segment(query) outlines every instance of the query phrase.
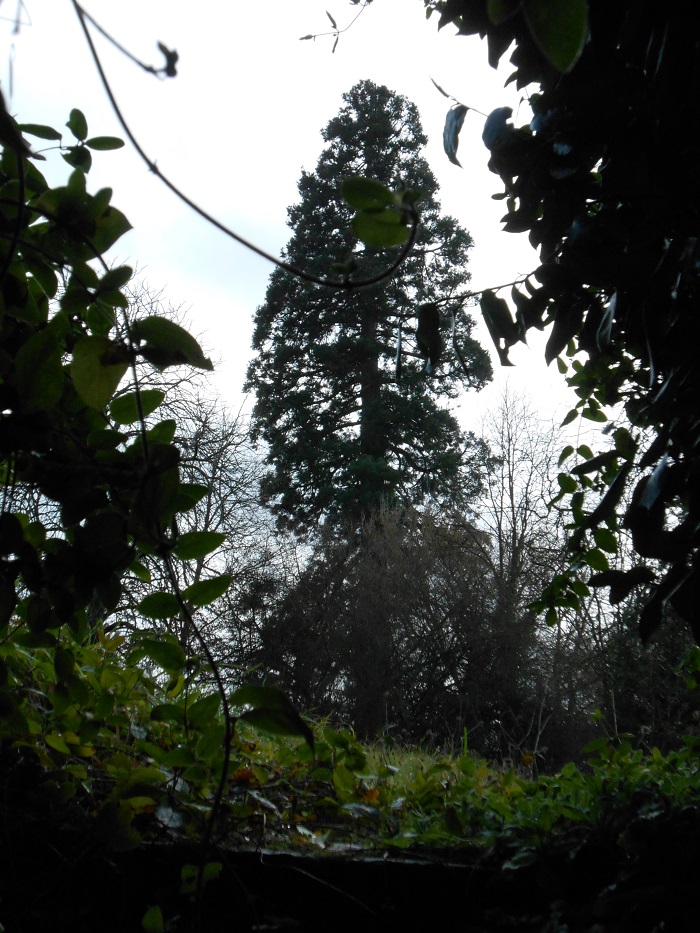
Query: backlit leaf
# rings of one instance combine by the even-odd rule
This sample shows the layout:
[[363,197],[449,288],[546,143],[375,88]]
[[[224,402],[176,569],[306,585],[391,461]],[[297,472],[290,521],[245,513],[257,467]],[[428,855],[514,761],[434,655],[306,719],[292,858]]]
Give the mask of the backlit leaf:
[[376,180],[359,177],[346,179],[342,186],[343,197],[354,210],[363,211],[380,211],[394,203],[394,196],[391,190]]
[[97,410],[103,410],[111,399],[128,367],[128,357],[123,347],[111,341],[106,337],[92,335],[81,338],[74,348],[70,369],[71,377],[77,393],[86,404]]
[[118,137],[104,136],[99,137],[95,137],[85,140],[85,145],[94,150],[102,150],[100,151],[115,150],[121,148],[125,145],[124,141]]
[[392,209],[386,209],[378,213],[363,212],[353,217],[352,228],[354,235],[367,246],[374,248],[388,248],[404,244],[410,235],[410,229],[404,222],[404,217],[400,211]]
[[443,133],[443,141],[444,149],[450,161],[461,168],[461,164],[457,158],[457,152],[459,141],[459,135],[469,108],[465,105],[461,104],[455,104],[448,112],[446,118]]
[[82,141],[86,139],[88,131],[87,122],[83,113],[79,109],[75,108],[71,110],[69,119],[66,124],[73,134],[78,140]]
[[206,531],[192,531],[180,535],[173,551],[174,555],[183,560],[194,560],[205,556],[213,551],[225,541],[227,536],[223,533]]
[[573,67],[580,56],[588,35],[588,5],[586,0],[524,0],[523,11],[530,31],[540,49],[555,68],[562,72],[567,72]]
[[132,328],[132,334],[135,340],[143,343],[141,353],[147,360],[161,370],[169,366],[186,364],[207,370],[213,370],[211,360],[205,357],[199,344],[184,328],[172,321],[158,316],[150,316],[136,322]]
[[138,612],[147,618],[162,619],[170,618],[176,615],[180,612],[180,604],[174,594],[165,592],[151,593],[143,599],[136,607]]
[[157,389],[145,389],[138,392],[131,392],[117,397],[109,406],[110,414],[113,420],[119,424],[130,424],[139,421],[140,417],[138,402],[140,397],[141,413],[145,418],[157,409],[165,397],[165,393]]
[[231,584],[231,575],[227,574],[223,574],[212,578],[194,583],[183,591],[183,597],[187,602],[196,607],[200,607],[209,605],[225,593]]

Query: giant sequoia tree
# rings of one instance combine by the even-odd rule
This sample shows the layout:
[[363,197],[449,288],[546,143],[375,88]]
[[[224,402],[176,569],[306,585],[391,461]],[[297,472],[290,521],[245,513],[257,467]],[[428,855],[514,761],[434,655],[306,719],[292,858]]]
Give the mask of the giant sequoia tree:
[[285,258],[296,265],[326,274],[333,263],[349,263],[358,282],[387,266],[387,252],[361,246],[352,236],[350,209],[339,194],[342,181],[353,176],[367,176],[393,187],[420,191],[421,229],[415,246],[397,274],[375,286],[335,292],[306,285],[280,268],[273,271],[264,304],[257,311],[253,344],[256,355],[249,368],[247,385],[255,391],[254,431],[270,445],[268,461],[273,468],[263,485],[263,497],[283,523],[301,529],[325,514],[359,517],[386,500],[420,501],[426,498],[464,502],[474,491],[477,473],[471,464],[482,459],[482,448],[471,435],[465,435],[438,398],[452,398],[465,386],[480,388],[491,375],[488,355],[471,336],[472,318],[461,316],[460,356],[440,352],[453,314],[460,314],[469,274],[464,270],[471,239],[453,218],[441,215],[436,198],[437,183],[420,151],[426,142],[414,104],[385,88],[364,80],[344,95],[344,106],[322,133],[326,144],[314,173],[303,171],[299,185],[301,200],[288,210],[293,235],[285,250]]

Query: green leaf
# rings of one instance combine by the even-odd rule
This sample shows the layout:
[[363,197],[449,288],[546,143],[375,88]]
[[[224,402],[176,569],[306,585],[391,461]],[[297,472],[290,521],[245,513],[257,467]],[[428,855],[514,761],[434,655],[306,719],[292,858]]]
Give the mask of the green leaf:
[[92,156],[89,150],[85,147],[81,145],[77,145],[68,148],[66,151],[62,152],[62,158],[72,167],[79,170],[83,173],[89,172],[92,165]]
[[173,552],[175,556],[183,560],[195,560],[203,557],[215,550],[226,540],[226,535],[222,533],[206,531],[191,531],[179,536]]
[[186,717],[189,724],[198,729],[206,728],[217,722],[221,706],[221,698],[218,693],[212,693],[199,699],[187,707]]
[[262,686],[246,685],[235,690],[230,697],[230,707],[243,710],[238,717],[265,731],[274,734],[302,736],[313,750],[314,740],[311,731],[285,694],[277,688]]
[[37,256],[25,257],[25,265],[30,273],[38,283],[46,295],[50,298],[54,298],[58,290],[58,277],[54,268],[48,263]]
[[373,248],[387,248],[405,244],[410,234],[410,228],[404,224],[404,217],[401,212],[393,209],[386,209],[379,213],[364,212],[357,215],[353,220],[351,225],[354,235],[367,246]]
[[601,409],[590,405],[583,409],[581,413],[583,418],[598,423],[604,423],[608,421],[607,417]]
[[161,619],[171,618],[179,613],[181,608],[179,602],[174,594],[165,592],[158,592],[147,595],[137,606],[137,611],[146,618]]
[[203,761],[210,761],[220,755],[223,749],[225,736],[225,726],[217,724],[209,727],[202,735],[195,746],[195,753],[198,758]]
[[174,322],[158,316],[150,316],[136,322],[131,329],[135,341],[143,343],[140,354],[160,370],[169,366],[187,364],[206,370],[212,370],[213,366],[210,359],[205,357],[197,341],[183,328]]
[[94,409],[103,410],[111,399],[128,367],[128,353],[124,347],[111,341],[106,337],[92,335],[84,337],[74,347],[70,371],[75,389],[83,402]]
[[333,777],[332,777],[334,789],[338,797],[341,801],[345,801],[353,797],[355,794],[357,780],[354,774],[341,762],[333,768]]
[[140,397],[142,413],[144,418],[153,413],[159,406],[165,398],[165,393],[157,389],[145,389],[138,392],[134,391],[120,396],[112,401],[109,407],[111,418],[119,424],[131,424],[139,421],[140,417],[138,406],[139,395]]
[[65,755],[71,755],[71,749],[64,740],[58,733],[52,732],[44,737],[45,743],[51,748]]
[[228,590],[232,579],[230,574],[224,574],[205,580],[197,582],[186,588],[182,594],[184,599],[189,603],[195,607],[202,607],[210,604],[220,597]]
[[133,275],[133,269],[126,265],[113,268],[107,271],[103,277],[99,281],[96,291],[97,295],[111,291],[120,289],[128,283]]
[[123,213],[114,207],[107,206],[97,219],[95,229],[91,238],[93,244],[99,253],[104,253],[112,247],[120,238],[124,234],[131,229],[131,225]]
[[583,50],[588,34],[588,5],[586,0],[524,0],[523,11],[530,31],[541,51],[554,67],[561,72],[568,72],[575,64]]
[[[184,707],[177,704],[167,703],[163,703],[155,706],[151,709],[150,717],[152,721],[161,722],[167,722],[179,725],[185,724],[185,711]],[[175,761],[164,757],[162,761],[163,765],[176,765],[183,766],[193,763],[193,759],[191,754],[188,749],[177,749],[168,754],[174,754],[175,751],[186,752],[188,756],[186,761]]]
[[17,352],[15,363],[15,384],[23,411],[27,412],[46,411],[56,405],[62,395],[64,384],[64,372],[62,364],[63,347],[54,328],[46,327],[31,337]]
[[148,908],[143,916],[141,924],[142,928],[145,933],[164,933],[165,927],[161,909],[157,904]]
[[618,544],[617,537],[613,532],[606,528],[599,527],[594,530],[593,535],[597,547],[609,553],[615,554],[618,550]]
[[[198,866],[189,864],[183,866],[181,870],[181,894],[192,894],[196,889],[197,880],[199,872]],[[221,862],[208,862],[203,866],[202,879],[204,883],[212,880],[216,880],[220,875],[223,866]]]
[[209,491],[209,487],[203,484],[189,483],[182,483],[178,490],[174,511],[179,513],[187,511],[195,506],[200,500],[206,496]]
[[[164,754],[161,759],[161,764],[166,767],[175,768],[185,768],[196,763],[196,759],[192,751],[185,746],[172,749]],[[184,718],[180,723],[184,724]]]
[[105,136],[101,136],[99,137],[94,137],[85,140],[85,145],[94,150],[106,151],[109,150],[115,150],[123,147],[125,144],[123,140],[117,137]]
[[30,123],[18,124],[18,129],[22,132],[42,139],[51,140],[61,140],[62,134],[53,128],[45,125]]
[[573,445],[567,445],[562,451],[559,457],[558,462],[558,466],[561,466],[564,462],[574,451]]
[[[148,430],[147,435],[149,442],[168,445],[172,443],[177,429],[177,422],[173,419],[166,419],[158,423]],[[178,498],[180,494],[178,491]]]
[[186,656],[182,647],[173,635],[167,633],[160,639],[146,637],[140,640],[140,647],[144,653],[154,661],[168,673],[178,673],[186,666]]
[[563,493],[570,494],[575,492],[578,487],[577,481],[573,477],[568,474],[560,473],[557,478],[558,485]]
[[86,139],[88,131],[87,122],[83,113],[79,109],[75,108],[71,110],[69,119],[66,124],[76,139],[83,141]]
[[516,12],[520,5],[520,0],[487,0],[487,10],[490,21],[496,25],[506,20]]
[[584,561],[593,569],[599,571],[604,571],[609,569],[609,563],[607,558],[601,550],[595,548],[589,550],[584,556]]
[[342,186],[342,194],[349,205],[356,211],[381,211],[394,203],[394,194],[390,189],[376,180],[359,177],[346,179]]
[[54,659],[54,668],[58,682],[65,682],[71,678],[75,670],[75,657],[70,649],[58,646],[55,650]]

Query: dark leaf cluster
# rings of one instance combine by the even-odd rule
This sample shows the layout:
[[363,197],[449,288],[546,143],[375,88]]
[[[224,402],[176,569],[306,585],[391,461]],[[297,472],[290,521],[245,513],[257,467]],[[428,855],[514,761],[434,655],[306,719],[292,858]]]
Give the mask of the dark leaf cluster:
[[[527,126],[515,127],[507,108],[496,109],[486,121],[484,140],[490,152],[489,168],[502,179],[508,212],[502,219],[506,231],[526,232],[542,263],[514,298],[517,328],[509,321],[506,309],[491,296],[481,305],[504,364],[508,346],[533,327],[550,326],[546,361],[581,351],[586,362],[575,361],[569,381],[579,396],[578,412],[593,422],[607,422],[606,408],[617,406],[633,430],[616,438],[614,462],[596,463],[596,477],[608,488],[596,509],[586,512],[580,505],[586,477],[572,490],[574,567],[587,550],[590,531],[603,526],[616,534],[622,525],[629,531],[635,551],[653,570],[656,584],[641,619],[642,637],[650,638],[668,604],[692,624],[698,639],[697,595],[700,590],[700,427],[700,382],[696,350],[700,336],[697,309],[700,256],[697,233],[700,192],[696,167],[700,155],[696,135],[687,130],[700,87],[697,38],[679,7],[646,2],[561,4],[552,2],[488,3],[484,0],[448,0],[435,4],[442,25],[452,22],[461,33],[485,36],[494,67],[514,42],[512,82],[528,90],[533,117]],[[634,586],[642,578],[633,575],[615,583],[616,594]],[[595,586],[609,583],[605,575],[592,579]]]

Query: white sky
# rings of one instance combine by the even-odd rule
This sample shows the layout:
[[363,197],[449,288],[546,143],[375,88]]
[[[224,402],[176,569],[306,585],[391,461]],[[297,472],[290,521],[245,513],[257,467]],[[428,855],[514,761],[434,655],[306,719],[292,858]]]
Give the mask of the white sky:
[[[299,36],[330,31],[327,9],[342,29],[358,12],[347,0],[273,0],[227,3],[205,0],[84,0],[85,9],[111,34],[145,62],[162,65],[157,41],[179,51],[178,77],[160,82],[128,61],[99,35],[92,33],[119,104],[148,157],[191,198],[243,236],[276,255],[289,238],[285,208],[298,199],[296,184],[302,167],[313,171],[322,147],[320,131],[341,106],[341,94],[363,77],[386,85],[417,103],[429,144],[425,154],[439,182],[443,210],[459,219],[476,240],[470,263],[473,288],[496,286],[537,268],[537,256],[524,237],[499,231],[505,203],[491,200],[501,181],[486,170],[487,152],[481,140],[483,117],[468,113],[458,151],[463,170],[449,163],[442,149],[442,127],[449,103],[433,86],[430,77],[464,103],[486,113],[505,104],[517,111],[521,99],[512,86],[504,89],[508,64],[498,74],[488,66],[485,43],[437,29],[437,19],[426,22],[422,0],[375,0],[341,38],[333,55],[331,35],[301,42]],[[254,310],[263,299],[272,266],[213,229],[174,198],[128,146],[116,152],[96,153],[87,184],[92,192],[106,185],[114,189],[113,203],[125,213],[135,228],[120,241],[112,258],[139,267],[151,287],[188,312],[195,333],[218,364],[214,382],[225,399],[236,409],[249,352]],[[62,130],[72,106],[85,112],[91,135],[123,135],[112,113],[69,0],[25,0],[24,24],[15,36],[12,27],[18,0],[0,0],[0,78],[8,106],[21,122],[46,123]],[[507,377],[512,390],[528,392],[541,410],[567,410],[568,391],[555,366],[545,367],[542,341],[532,342],[532,350],[519,344],[510,354],[517,367],[503,371],[495,358],[495,386],[466,398],[462,409],[467,426],[477,427],[479,413],[498,396]],[[59,157],[56,172],[47,172],[54,183],[64,183],[70,170]],[[491,350],[489,335],[481,324],[478,337]]]

